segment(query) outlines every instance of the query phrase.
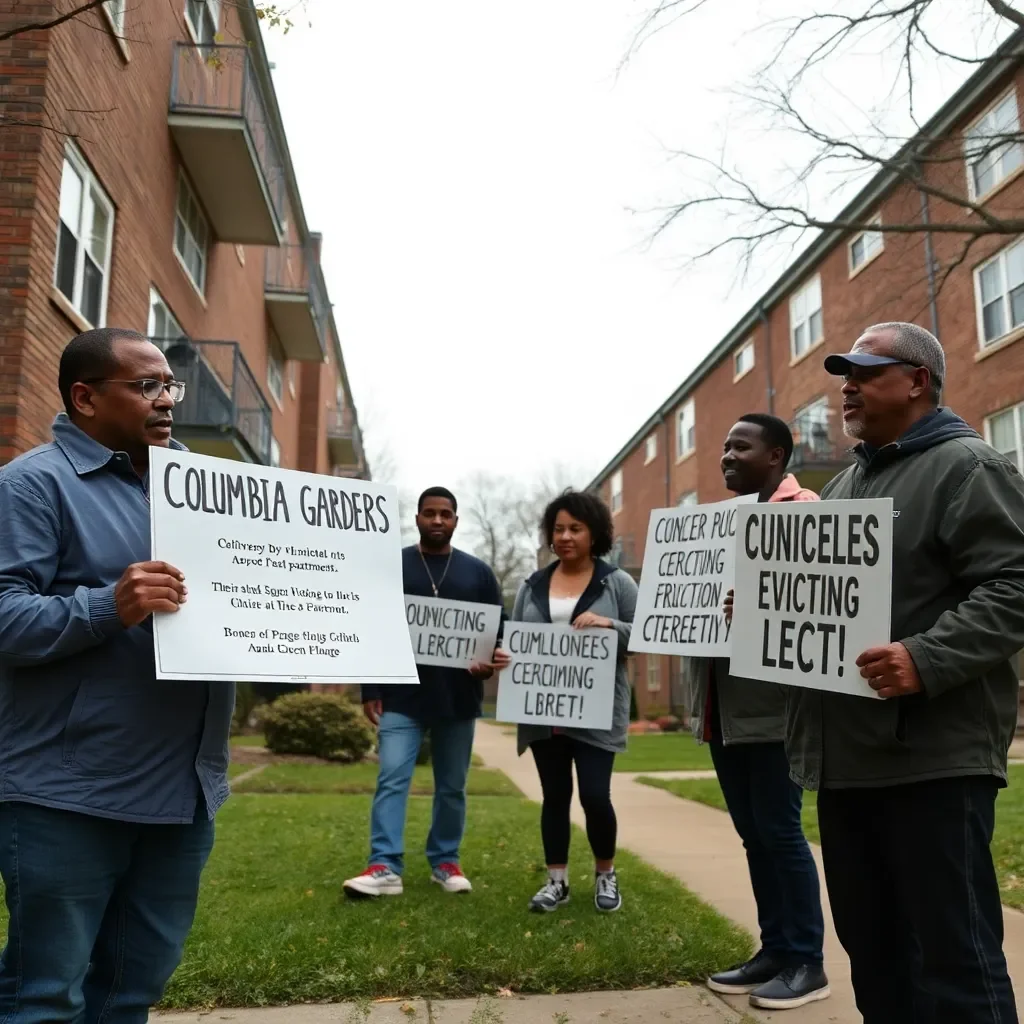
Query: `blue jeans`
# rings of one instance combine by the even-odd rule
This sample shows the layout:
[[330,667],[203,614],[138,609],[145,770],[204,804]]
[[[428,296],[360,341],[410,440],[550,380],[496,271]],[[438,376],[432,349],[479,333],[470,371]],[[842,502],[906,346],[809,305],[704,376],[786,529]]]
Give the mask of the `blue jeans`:
[[68,1021],[84,1024],[133,1024],[147,1020],[150,1007],[160,999],[167,981],[178,965],[195,913],[200,875],[213,845],[214,825],[204,817],[190,825],[146,825],[110,820],[22,803],[0,803],[0,865],[10,917],[7,945],[0,957],[0,1021],[21,1024]]
[[724,745],[716,735],[710,744],[713,762],[733,823],[745,847],[751,883],[757,907],[762,948],[793,965],[822,963],[824,928],[817,869],[801,827],[802,791],[791,780],[783,742]]
[[432,868],[443,863],[459,863],[459,850],[465,826],[466,808],[466,780],[470,764],[475,726],[475,719],[437,721],[428,725],[396,711],[381,714],[379,730],[379,772],[371,815],[371,847],[370,864],[382,864],[401,875],[404,864],[404,833],[407,803],[415,762],[425,733],[429,728],[435,792],[433,802],[432,823],[426,846],[426,856]]

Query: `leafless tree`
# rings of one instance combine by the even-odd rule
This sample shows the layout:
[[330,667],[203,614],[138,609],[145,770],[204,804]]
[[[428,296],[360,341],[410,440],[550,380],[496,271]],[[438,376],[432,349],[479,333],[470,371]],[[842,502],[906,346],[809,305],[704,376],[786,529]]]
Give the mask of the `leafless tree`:
[[[1024,10],[1019,0],[820,0],[817,12],[770,21],[758,29],[772,39],[767,58],[738,91],[755,127],[786,148],[785,154],[775,166],[762,153],[734,153],[728,139],[720,140],[714,152],[691,149],[675,153],[688,184],[685,196],[658,210],[654,238],[671,231],[697,241],[683,257],[690,263],[729,249],[745,270],[762,250],[792,249],[819,232],[883,232],[887,243],[920,245],[922,234],[935,241],[932,261],[940,286],[982,238],[1024,233],[1024,215],[1011,201],[986,187],[996,169],[1024,163],[1024,140],[1016,118],[1005,124],[996,117],[965,131],[962,126],[922,127],[916,104],[925,61],[971,70],[994,58],[1014,67],[1024,60]],[[882,107],[857,111],[857,127],[849,127],[849,112],[822,100],[823,84],[845,59],[868,53],[885,54],[886,81],[893,83]],[[626,61],[656,34],[714,4],[731,5],[735,0],[660,0],[641,24]],[[882,172],[893,190],[905,196],[897,215],[875,220],[876,209],[838,215],[853,189]],[[956,50],[943,40],[953,19],[966,28]],[[797,7],[797,0],[770,0],[778,12]],[[966,155],[971,179],[963,172]],[[893,282],[898,290],[911,282]]]

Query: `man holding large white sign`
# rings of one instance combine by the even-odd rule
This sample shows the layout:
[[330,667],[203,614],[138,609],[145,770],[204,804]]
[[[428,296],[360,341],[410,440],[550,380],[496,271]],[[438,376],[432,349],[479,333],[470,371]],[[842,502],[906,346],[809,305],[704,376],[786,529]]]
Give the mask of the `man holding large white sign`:
[[349,683],[371,678],[380,683],[414,682],[416,678],[411,650],[394,639],[406,632],[397,495],[394,487],[243,463],[166,449],[154,449],[151,456],[152,556],[176,566],[188,580],[189,602],[177,614],[155,616],[154,635],[158,678],[270,682]]
[[737,527],[734,627],[737,638],[731,657],[731,672],[738,676],[875,698],[876,694],[860,675],[856,661],[864,651],[888,643],[892,563],[892,499],[870,499],[789,506],[757,504],[740,510]]

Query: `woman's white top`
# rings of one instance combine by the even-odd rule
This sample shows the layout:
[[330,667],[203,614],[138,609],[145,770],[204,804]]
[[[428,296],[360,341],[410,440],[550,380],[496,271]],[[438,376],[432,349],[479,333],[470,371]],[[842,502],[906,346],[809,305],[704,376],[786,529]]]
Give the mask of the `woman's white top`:
[[570,625],[573,612],[579,600],[580,595],[566,597],[557,597],[549,596],[549,609],[552,624]]

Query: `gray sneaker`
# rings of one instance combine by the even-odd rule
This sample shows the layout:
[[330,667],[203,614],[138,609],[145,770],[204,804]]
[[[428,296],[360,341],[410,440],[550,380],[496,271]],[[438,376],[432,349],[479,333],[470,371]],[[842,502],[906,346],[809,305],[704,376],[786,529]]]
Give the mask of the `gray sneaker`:
[[596,874],[594,903],[597,910],[604,913],[616,912],[622,907],[622,897],[618,886],[617,877],[614,871]]
[[559,907],[569,902],[569,887],[567,883],[549,878],[544,885],[531,900],[529,906],[529,911],[540,913],[553,912]]

